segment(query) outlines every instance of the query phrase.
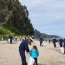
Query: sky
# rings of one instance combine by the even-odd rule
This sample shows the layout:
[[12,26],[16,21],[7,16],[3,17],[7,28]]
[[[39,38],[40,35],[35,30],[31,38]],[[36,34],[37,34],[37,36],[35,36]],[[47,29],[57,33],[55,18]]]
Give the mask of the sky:
[[65,37],[65,0],[18,0],[20,1],[22,5],[26,5],[29,12],[29,18],[31,19],[31,23],[32,23],[34,28],[43,33],[45,33],[51,35],[58,35],[64,37]]

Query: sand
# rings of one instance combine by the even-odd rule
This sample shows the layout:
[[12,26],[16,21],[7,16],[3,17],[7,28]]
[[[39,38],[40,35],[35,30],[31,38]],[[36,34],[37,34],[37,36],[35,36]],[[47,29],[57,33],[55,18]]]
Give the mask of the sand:
[[[44,42],[44,46],[40,47],[39,45],[39,41],[37,41],[35,40],[33,45],[30,46],[29,44],[29,46],[30,50],[34,44],[35,45],[38,47],[39,52],[38,65],[65,65],[65,56],[62,52],[61,54],[60,48],[57,42],[57,48],[54,48],[52,43],[49,44],[48,42]],[[18,49],[19,51],[19,46],[21,41],[16,42],[18,43],[12,44],[7,43],[7,41],[0,41],[0,65],[21,65],[21,59],[19,53]],[[29,56],[30,55],[26,53],[26,56],[28,62]]]

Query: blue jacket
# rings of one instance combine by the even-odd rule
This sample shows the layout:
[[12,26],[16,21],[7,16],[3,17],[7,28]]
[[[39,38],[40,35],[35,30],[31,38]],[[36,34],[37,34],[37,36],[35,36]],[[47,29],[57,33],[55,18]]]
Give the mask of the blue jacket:
[[30,56],[34,58],[38,58],[39,54],[38,50],[36,50],[32,49],[30,52]]

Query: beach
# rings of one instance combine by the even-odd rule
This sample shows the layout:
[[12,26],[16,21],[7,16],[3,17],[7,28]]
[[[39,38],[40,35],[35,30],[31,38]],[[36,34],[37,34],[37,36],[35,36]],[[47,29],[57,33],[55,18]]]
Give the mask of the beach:
[[[48,41],[45,41],[43,46],[40,47],[39,41],[35,40],[33,44],[32,42],[32,45],[29,45],[30,50],[34,44],[35,45],[38,47],[39,53],[38,61],[38,65],[65,65],[65,56],[62,52],[61,54],[60,48],[57,42],[57,46],[55,49],[51,41],[50,45]],[[21,42],[21,41],[16,42],[18,43],[10,44],[6,42],[8,41],[0,41],[0,65],[21,65],[21,59],[19,53],[19,46]],[[30,56],[28,56],[30,55],[26,53],[26,57],[28,59],[26,59],[28,63],[28,61]]]

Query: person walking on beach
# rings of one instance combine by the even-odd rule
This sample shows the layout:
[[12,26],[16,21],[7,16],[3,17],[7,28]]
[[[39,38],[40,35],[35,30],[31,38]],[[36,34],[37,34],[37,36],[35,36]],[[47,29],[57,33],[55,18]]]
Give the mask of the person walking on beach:
[[41,47],[44,40],[43,37],[40,36],[40,45]]
[[39,57],[39,53],[37,47],[37,46],[34,45],[30,52],[30,55],[33,59],[34,57],[35,63],[34,61],[34,65],[38,65],[37,61],[38,55]]
[[63,39],[61,38],[60,37],[59,42],[60,47],[63,47]]
[[63,44],[64,50],[64,55],[65,53],[65,37],[64,40],[64,46]]
[[54,47],[56,48],[56,42],[57,42],[56,38],[53,38],[52,42],[53,42]]
[[13,38],[14,37],[10,35],[9,37],[10,41],[11,44],[13,39]]
[[51,41],[52,40],[49,40],[49,45]]
[[27,65],[25,53],[26,50],[27,54],[29,52],[28,41],[26,38],[24,39],[23,39],[19,47],[19,52],[21,57],[22,63],[22,65]]

